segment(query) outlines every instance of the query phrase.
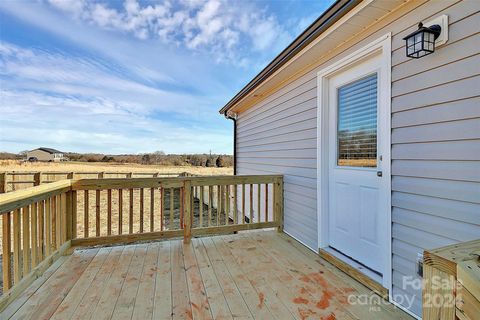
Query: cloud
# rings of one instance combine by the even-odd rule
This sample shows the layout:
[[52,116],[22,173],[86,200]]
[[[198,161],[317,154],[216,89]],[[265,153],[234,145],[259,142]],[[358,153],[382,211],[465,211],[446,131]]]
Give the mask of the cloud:
[[136,0],[126,0],[121,7],[113,8],[106,3],[89,1],[72,1],[72,5],[66,5],[71,1],[49,0],[52,6],[83,22],[108,30],[131,34],[141,40],[156,39],[166,43],[184,47],[190,50],[203,52],[214,53],[217,62],[226,62],[230,63],[244,59],[251,52],[243,51],[246,47],[258,52],[284,46],[292,38],[292,34],[283,28],[274,15],[267,14],[266,10],[247,2],[237,2],[225,0],[179,1],[174,5],[167,1],[163,3],[152,5],[142,5]]
[[13,150],[17,151],[47,145],[67,151],[123,153],[138,152],[152,152],[160,149],[170,153],[208,152],[210,148],[217,152],[231,152],[231,137],[225,133],[223,128],[203,127],[201,122],[192,121],[187,125],[182,125],[177,122],[158,119],[127,110],[117,102],[101,98],[88,99],[71,96],[52,96],[48,94],[24,90],[0,90],[2,104],[0,108],[2,124],[0,131],[0,145],[2,150]]
[[[58,50],[52,51],[43,49],[23,48],[7,42],[0,42],[0,79],[2,86],[0,93],[0,117],[2,124],[0,131],[0,149],[18,151],[42,145],[56,146],[61,149],[88,152],[110,152],[114,153],[141,152],[148,152],[160,149],[170,153],[207,152],[210,148],[219,152],[230,152],[231,142],[228,128],[230,124],[217,115],[215,110],[219,103],[212,103],[211,99],[190,94],[167,91],[129,78],[121,66],[113,66],[98,58],[79,57],[70,55]],[[154,71],[149,77],[159,77]]]
[[[195,96],[191,94],[170,92],[151,85],[130,79],[121,67],[114,68],[101,60],[83,57],[73,57],[63,53],[37,49],[26,49],[7,43],[0,43],[0,76],[10,78],[2,83],[5,88],[47,92],[58,95],[73,95],[85,98],[101,98],[119,102],[127,111],[142,114],[148,114],[154,112],[172,112],[187,115],[201,113],[198,109],[198,102]],[[147,71],[149,77],[163,77],[153,71]]]

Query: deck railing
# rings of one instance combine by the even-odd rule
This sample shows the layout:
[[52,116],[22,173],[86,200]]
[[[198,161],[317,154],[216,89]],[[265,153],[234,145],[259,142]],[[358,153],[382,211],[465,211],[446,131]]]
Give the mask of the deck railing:
[[3,295],[0,299],[0,309],[42,273],[60,256],[72,246],[87,246],[134,242],[176,237],[183,237],[187,244],[193,236],[228,233],[244,230],[275,227],[281,230],[283,223],[283,177],[276,175],[260,176],[222,176],[162,178],[94,179],[64,180],[0,195],[0,213],[2,217],[2,257]]
[[181,173],[163,172],[156,172],[152,171],[146,172],[137,172],[133,171],[129,172],[117,171],[89,171],[85,172],[73,171],[46,171],[42,172],[38,171],[7,171],[3,172],[0,172],[0,193],[10,192],[44,184],[67,179],[84,179],[93,178],[97,179],[110,178],[157,177],[171,177],[184,176],[189,175],[185,172]]

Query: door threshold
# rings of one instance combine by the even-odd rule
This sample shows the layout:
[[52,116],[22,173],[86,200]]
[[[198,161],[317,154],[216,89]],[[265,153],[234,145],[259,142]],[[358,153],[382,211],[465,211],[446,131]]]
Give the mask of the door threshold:
[[352,259],[331,248],[319,248],[319,256],[348,275],[379,295],[383,298],[388,301],[389,297],[388,289],[382,286],[382,276],[376,272],[366,267]]

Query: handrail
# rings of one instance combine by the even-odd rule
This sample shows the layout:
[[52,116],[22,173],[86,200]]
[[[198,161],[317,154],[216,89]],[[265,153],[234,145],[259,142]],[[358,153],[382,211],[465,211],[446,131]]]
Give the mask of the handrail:
[[13,192],[8,193],[0,194],[0,215],[6,212],[15,210],[31,204],[38,201],[45,199],[53,195],[61,193],[70,190],[72,185],[72,180],[62,180],[59,181],[34,187],[20,190]]
[[177,188],[182,186],[185,181],[191,181],[193,186],[203,186],[211,184],[213,180],[216,185],[226,185],[234,183],[242,184],[273,183],[277,179],[283,177],[280,175],[243,175],[241,176],[197,176],[175,177],[151,178],[115,178],[93,179],[82,179],[72,180],[72,190],[99,190],[112,189],[121,187],[125,189],[130,188],[152,187]]
[[182,236],[187,244],[193,236],[229,233],[248,229],[273,228],[283,229],[283,177],[279,175],[247,175],[243,176],[195,176],[148,178],[67,179],[0,195],[0,215],[2,219],[2,237],[4,297],[0,298],[0,312],[5,299],[13,299],[20,289],[32,281],[71,246],[86,246],[144,241]]

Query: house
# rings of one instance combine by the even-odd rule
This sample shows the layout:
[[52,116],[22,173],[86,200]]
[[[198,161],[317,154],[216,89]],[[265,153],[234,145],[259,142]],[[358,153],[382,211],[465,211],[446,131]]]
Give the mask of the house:
[[64,155],[61,151],[55,149],[49,148],[41,147],[27,152],[27,160],[34,159],[36,158],[36,160],[41,161],[55,162],[59,161],[63,161],[65,160]]
[[[468,240],[480,238],[480,106],[480,2],[476,0],[413,0],[409,1],[381,0],[338,0],[224,106],[219,112],[234,121],[236,175],[265,174],[282,174],[284,178],[284,231],[315,251],[360,273],[366,285],[379,286],[388,291],[390,301],[418,318],[422,315],[421,264],[423,250]],[[420,38],[423,31],[425,35],[425,51],[416,53],[420,43],[405,47]],[[403,39],[419,29],[419,35]]]

